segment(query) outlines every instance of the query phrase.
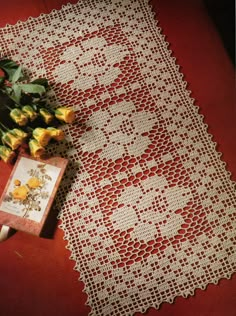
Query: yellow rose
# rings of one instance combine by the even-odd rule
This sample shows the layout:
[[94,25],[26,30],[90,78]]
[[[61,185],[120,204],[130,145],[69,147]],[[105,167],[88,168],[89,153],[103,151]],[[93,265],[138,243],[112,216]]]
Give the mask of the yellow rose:
[[22,130],[17,128],[15,128],[11,130],[12,135],[13,134],[24,141],[28,136],[28,134]]
[[10,131],[11,132],[7,132],[3,134],[2,138],[2,142],[7,145],[13,150],[17,149],[23,142],[23,140],[14,134]]
[[37,140],[40,145],[44,147],[48,144],[51,138],[51,136],[48,130],[44,128],[39,127],[34,129],[32,134],[35,140]]
[[10,116],[14,122],[18,124],[20,126],[24,126],[28,123],[28,119],[26,115],[19,109],[16,108],[12,110],[11,109]]
[[29,121],[34,121],[37,117],[38,115],[30,105],[26,105],[22,107],[22,112],[31,120]]
[[60,107],[55,110],[55,114],[56,118],[67,123],[73,123],[73,122],[75,119],[75,114],[73,110],[69,108],[65,107]]
[[14,182],[15,187],[16,186],[20,186],[21,185],[21,181],[19,179],[15,179]]
[[49,131],[52,138],[58,141],[62,141],[65,137],[64,132],[60,129],[59,129],[52,127],[48,127],[47,130]]
[[33,177],[29,179],[27,183],[28,187],[32,189],[37,188],[41,186],[41,182],[37,177]]
[[27,197],[29,190],[27,187],[28,186],[23,185],[25,186],[20,186],[14,189],[12,193],[13,198],[19,200],[24,201]]
[[37,158],[41,158],[45,153],[46,152],[44,147],[40,145],[37,141],[38,140],[32,139],[31,139],[28,144],[29,146],[30,152],[33,157]]
[[53,114],[50,113],[47,109],[43,108],[42,107],[39,111],[40,114],[42,118],[46,124],[50,124],[52,122],[54,118]]
[[15,157],[16,155],[14,151],[13,151],[9,148],[5,146],[0,146],[0,158],[6,163],[11,163]]

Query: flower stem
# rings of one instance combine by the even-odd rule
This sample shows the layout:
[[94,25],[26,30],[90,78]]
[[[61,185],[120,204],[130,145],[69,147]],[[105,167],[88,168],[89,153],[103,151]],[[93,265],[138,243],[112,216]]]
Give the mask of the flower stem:
[[4,131],[1,127],[0,129],[0,135],[2,136],[4,133]]
[[[0,126],[1,126],[7,131],[9,131],[9,128],[6,126],[0,121]],[[0,129],[2,130],[1,127]]]

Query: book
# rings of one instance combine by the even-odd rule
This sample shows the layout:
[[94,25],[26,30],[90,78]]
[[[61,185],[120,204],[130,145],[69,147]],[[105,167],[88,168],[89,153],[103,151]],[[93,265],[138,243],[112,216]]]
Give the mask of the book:
[[27,232],[35,235],[40,236],[54,199],[69,160],[59,157],[53,157],[45,159],[36,159],[24,154],[19,155],[11,173],[6,186],[0,199],[0,224],[5,225],[17,230]]

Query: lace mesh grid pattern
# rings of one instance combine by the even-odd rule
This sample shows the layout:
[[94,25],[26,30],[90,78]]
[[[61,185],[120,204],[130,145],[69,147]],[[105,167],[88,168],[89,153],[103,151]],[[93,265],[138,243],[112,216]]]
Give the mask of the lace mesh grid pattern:
[[59,146],[51,147],[52,152],[71,159],[57,199],[60,210],[61,227],[64,231],[75,267],[80,272],[92,311],[90,315],[131,315],[138,310],[143,312],[150,306],[158,308],[163,301],[172,302],[175,297],[192,295],[197,287],[203,289],[210,283],[217,283],[220,278],[229,278],[236,269],[236,201],[235,186],[225,168],[198,111],[186,89],[186,85],[159,29],[147,0],[107,0],[102,1],[84,0],[75,5],[68,4],[61,9],[28,21],[0,29],[0,43],[5,55],[19,62],[32,71],[32,76],[47,76],[53,87],[50,99],[53,104],[73,105],[76,112],[76,123],[66,128],[67,140]]

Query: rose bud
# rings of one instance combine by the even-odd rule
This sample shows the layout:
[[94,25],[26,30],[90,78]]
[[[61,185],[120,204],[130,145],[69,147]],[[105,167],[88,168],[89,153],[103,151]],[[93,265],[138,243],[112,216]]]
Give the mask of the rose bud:
[[36,158],[41,158],[45,153],[46,152],[44,147],[40,145],[37,141],[38,140],[32,139],[29,142],[29,147],[31,155]]
[[20,186],[21,185],[21,181],[19,179],[15,179],[14,182],[15,187],[16,186]]
[[9,148],[5,146],[0,146],[0,158],[6,163],[11,163],[15,157],[16,155],[14,151],[13,151]]
[[7,145],[13,150],[17,149],[18,147],[22,145],[23,141],[21,138],[15,135],[9,131],[9,132],[4,133],[1,139],[2,139],[2,142]]
[[15,123],[16,123],[20,126],[25,126],[28,122],[28,120],[27,116],[19,109],[15,108],[11,110],[10,115],[10,116]]
[[0,78],[5,78],[6,76],[4,70],[0,68]]
[[10,131],[10,132],[24,141],[25,141],[28,136],[28,134],[22,130],[17,128],[15,128]]
[[73,122],[75,119],[75,114],[73,110],[69,108],[65,107],[60,107],[55,110],[55,115],[57,119],[65,122],[66,123],[73,123]]
[[37,140],[40,145],[44,147],[48,144],[51,138],[50,132],[47,129],[39,127],[33,130],[32,135],[33,136],[35,140]]
[[60,129],[58,129],[53,127],[49,127],[46,129],[50,132],[51,138],[57,141],[62,141],[65,137],[65,136],[64,132]]
[[50,124],[53,120],[54,119],[54,115],[50,113],[47,109],[43,108],[40,108],[39,113],[46,124]]
[[0,85],[4,83],[5,79],[5,73],[0,67]]
[[29,118],[31,122],[35,120],[36,119],[38,115],[30,105],[26,105],[22,107],[22,110],[25,115]]

